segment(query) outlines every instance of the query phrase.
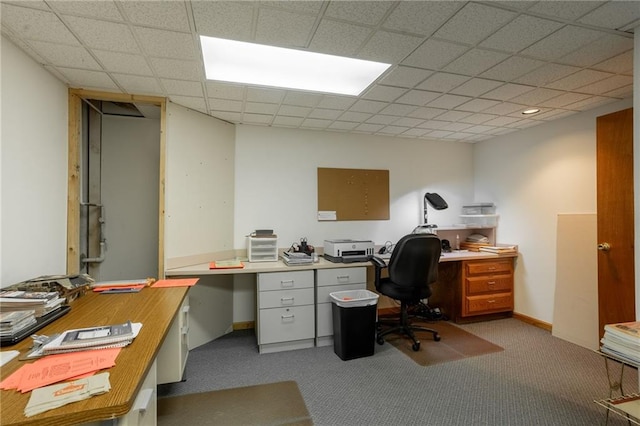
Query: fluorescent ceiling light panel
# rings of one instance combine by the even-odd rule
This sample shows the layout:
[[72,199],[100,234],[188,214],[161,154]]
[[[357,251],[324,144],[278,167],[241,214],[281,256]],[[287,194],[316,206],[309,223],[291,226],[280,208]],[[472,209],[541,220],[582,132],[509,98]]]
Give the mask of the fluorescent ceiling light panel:
[[200,36],[207,79],[239,83],[351,95],[358,95],[385,71],[391,65],[376,62],[256,44],[209,37]]

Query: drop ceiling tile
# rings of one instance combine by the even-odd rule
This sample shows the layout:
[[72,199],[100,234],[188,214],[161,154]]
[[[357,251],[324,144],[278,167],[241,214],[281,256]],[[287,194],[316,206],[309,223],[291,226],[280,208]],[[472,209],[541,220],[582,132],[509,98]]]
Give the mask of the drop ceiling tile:
[[482,99],[474,99],[461,105],[456,108],[457,110],[473,112],[479,112],[496,105],[500,103],[500,102],[494,100]]
[[404,32],[408,32],[425,36],[431,35],[456,13],[464,4],[464,2],[458,1],[434,2],[418,2],[408,1],[406,2],[399,2],[395,8],[383,24],[383,28]]
[[566,26],[542,40],[536,43],[520,52],[523,55],[550,61],[560,59],[564,56],[597,40],[603,33],[590,29],[573,26]]
[[429,106],[433,108],[438,108],[451,109],[457,107],[457,106],[469,101],[471,99],[467,96],[453,95],[443,95],[435,99],[427,104]]
[[358,112],[372,113],[373,114],[380,112],[386,105],[386,103],[377,101],[359,100],[354,103],[350,109],[351,111]]
[[407,117],[403,117],[398,119],[398,117],[395,117],[397,121],[394,122],[395,125],[409,127],[414,127],[419,125],[424,122],[424,120],[416,118]]
[[619,29],[624,27],[628,24],[640,19],[640,7],[636,1],[613,1],[606,3],[579,19],[578,21],[585,24],[612,29]]
[[323,1],[292,1],[288,0],[274,1],[268,1],[260,1],[260,6],[266,6],[274,8],[283,9],[289,10],[302,13],[311,14],[315,15],[319,12],[323,4]]
[[241,122],[242,114],[237,112],[214,111],[212,111],[211,114],[214,117],[233,123],[239,123]]
[[432,74],[432,71],[418,68],[407,67],[401,66],[393,67],[393,68],[385,74],[380,83],[386,85],[403,87],[408,88],[412,88],[423,81]]
[[205,103],[204,98],[200,97],[194,97],[173,95],[170,98],[171,101],[175,103],[190,109],[206,113],[207,111]]
[[370,28],[324,19],[321,22],[314,34],[308,49],[317,52],[342,56],[353,56],[373,32]]
[[512,125],[522,120],[522,118],[510,117],[504,116],[506,117],[498,117],[494,119],[485,122],[484,125],[491,126],[495,126],[502,127]]
[[209,105],[212,110],[220,111],[235,112],[242,112],[243,104],[241,101],[233,100],[222,99],[210,98],[209,101]]
[[451,123],[444,127],[443,130],[445,130],[457,132],[461,131],[473,126],[472,124],[457,122],[451,122]]
[[289,127],[299,127],[305,119],[301,117],[291,117],[280,115],[279,115],[275,117],[273,121],[273,125]]
[[283,100],[283,104],[290,105],[310,107],[316,107],[321,100],[323,95],[312,93],[305,92],[287,91],[285,96]]
[[484,94],[483,98],[499,100],[505,101],[515,97],[531,91],[536,88],[529,86],[510,83],[507,83],[491,91]]
[[420,137],[424,135],[424,134],[428,132],[428,130],[416,128],[412,128],[403,133],[402,136],[413,137]]
[[132,23],[157,28],[185,32],[190,32],[190,28],[186,8],[185,2],[156,2],[152,1],[148,2],[127,1],[120,3],[126,15]]
[[354,129],[361,132],[372,133],[374,133],[378,131],[385,126],[381,125],[375,124],[370,124],[362,123],[364,124],[360,124]]
[[372,1],[339,1],[337,2],[330,2],[325,12],[325,16],[331,17],[367,25],[377,25],[386,14],[392,4],[388,2]]
[[440,93],[426,91],[420,90],[411,90],[395,101],[398,103],[420,106],[424,106],[429,102],[440,96]]
[[578,102],[568,105],[566,108],[579,111],[583,111],[617,101],[617,99],[597,96],[594,96]]
[[247,102],[244,109],[245,113],[249,113],[266,114],[273,115],[277,113],[279,108],[277,104],[251,102]]
[[346,111],[340,116],[340,120],[342,121],[355,122],[363,122],[369,118],[372,114],[358,112],[350,111]]
[[546,107],[557,108],[561,108],[576,102],[586,99],[590,97],[590,95],[577,93],[564,93],[564,94],[548,100],[541,102],[540,106]]
[[486,48],[491,48],[503,51],[515,53],[542,39],[560,28],[563,24],[553,21],[525,15],[521,15],[516,18],[480,43],[479,46]]
[[421,38],[413,36],[388,32],[389,31],[377,31],[366,43],[357,56],[363,59],[377,61],[390,64],[399,62],[408,55],[422,42]]
[[251,37],[252,33],[254,2],[230,1],[190,1],[193,12],[196,32],[201,35],[223,38],[242,41],[253,41]]
[[484,113],[502,115],[507,115],[516,112],[520,112],[524,109],[522,105],[516,104],[509,102],[503,102],[498,104],[483,111]]
[[248,113],[244,113],[242,119],[243,123],[249,124],[264,125],[270,125],[273,119],[273,116],[269,115],[255,114]]
[[438,116],[439,121],[440,120],[449,121],[456,121],[464,119],[464,118],[469,116],[472,114],[469,112],[465,112],[452,110],[444,113]]
[[158,77],[195,81],[199,82],[204,80],[204,76],[199,62],[195,61],[161,58],[150,58],[149,60]]
[[67,77],[62,74],[57,68],[57,67],[52,66],[44,65],[44,68],[54,76],[64,83],[68,85],[70,87],[74,87],[70,82]]
[[605,79],[595,83],[589,84],[583,87],[578,88],[578,91],[591,94],[604,94],[633,84],[633,77],[629,76],[614,75],[614,76]]
[[113,76],[124,89],[127,93],[134,94],[146,94],[160,96],[166,96],[166,95],[156,78],[150,77],[138,76],[114,73]]
[[244,86],[234,84],[220,83],[219,82],[207,81],[205,85],[206,87],[208,97],[217,98],[229,99],[236,100],[242,100],[244,97]]
[[473,3],[467,3],[457,14],[446,22],[434,35],[436,37],[458,42],[474,45],[481,41],[517,16],[517,14],[513,12],[481,4]]
[[481,49],[472,49],[443,68],[447,71],[467,75],[474,76],[478,75],[495,66],[504,60],[508,58],[508,54]]
[[278,104],[282,102],[286,94],[286,90],[277,89],[273,89],[253,87],[247,87],[247,100],[249,101],[269,103],[274,103]]
[[407,127],[395,126],[385,126],[385,127],[381,129],[378,133],[382,134],[393,135],[398,135],[403,133],[409,129]]
[[187,34],[162,30],[139,27],[135,27],[134,30],[138,36],[144,51],[150,56],[166,58],[194,60],[201,60],[201,54],[196,52],[196,48],[191,34]]
[[480,133],[482,134],[490,132],[496,130],[496,126],[479,125],[475,125],[477,126],[470,127],[464,130],[467,132],[472,133]]
[[570,1],[541,1],[537,2],[528,9],[529,12],[533,12],[543,14],[549,17],[555,17],[570,20],[574,20],[588,13],[604,2],[598,1]]
[[[57,67],[58,71],[64,75],[74,88],[92,89],[111,90],[109,91],[118,90],[118,88],[112,79],[104,72],[81,70],[61,67]],[[139,92],[128,92],[131,93],[141,93]]]
[[461,122],[475,124],[482,124],[488,121],[498,117],[497,115],[482,113],[477,113],[471,115],[467,117],[461,118],[459,121]]
[[327,109],[317,108],[310,112],[308,117],[311,118],[323,119],[334,120],[338,118],[342,113],[343,111],[339,110]]
[[352,130],[356,128],[356,127],[360,124],[355,122],[341,121],[336,121],[327,127],[330,129],[341,130]]
[[409,114],[409,117],[423,119],[423,120],[430,119],[434,118],[448,111],[444,109],[425,107],[421,107]]
[[37,41],[32,41],[30,44],[32,49],[39,55],[47,60],[49,64],[62,66],[70,68],[75,68],[95,70],[101,70],[101,67],[94,59],[84,47],[64,45]]
[[311,29],[314,28],[315,17],[308,15],[273,9],[260,8],[257,21],[256,30],[256,42],[263,44],[270,44],[282,47],[293,47],[298,48],[307,46],[307,42],[311,35]]
[[498,81],[479,78],[474,78],[469,80],[461,85],[450,91],[450,93],[455,94],[466,96],[475,97],[479,96],[503,84],[502,82]]
[[567,64],[582,67],[588,67],[624,52],[633,50],[633,39],[609,34],[607,34],[594,42],[558,59],[558,61]]
[[322,99],[318,104],[318,108],[323,108],[341,110],[345,110],[349,108],[356,101],[356,97],[340,96],[328,95],[324,95]]
[[453,134],[453,132],[446,131],[440,130],[435,130],[425,134],[425,136],[431,137],[434,138],[445,138]]
[[604,61],[600,63],[593,66],[592,68],[603,71],[614,73],[618,73],[622,74],[633,75],[633,51],[631,50]]
[[532,106],[538,105],[547,100],[558,96],[563,94],[564,92],[557,90],[541,88],[537,88],[528,92],[510,99],[510,101],[515,103]]
[[323,129],[329,126],[332,122],[332,120],[327,120],[311,118],[306,118],[303,122],[301,126],[303,128]]
[[366,120],[366,123],[371,124],[380,124],[387,125],[392,123],[397,120],[398,120],[398,116],[376,114]]
[[280,115],[299,117],[305,117],[311,112],[312,108],[299,106],[285,105],[281,105],[279,112]]
[[469,80],[469,77],[461,75],[441,72],[437,72],[431,76],[416,88],[436,92],[446,93]]
[[380,111],[381,114],[384,114],[398,116],[406,116],[408,115],[417,109],[416,106],[396,104],[390,104]]
[[124,24],[79,17],[65,16],[65,20],[73,32],[78,35],[83,45],[92,48],[121,52],[135,53],[139,53],[139,48],[128,26]]
[[541,66],[545,65],[545,62],[528,58],[517,56],[512,56],[481,74],[482,77],[505,81],[512,81],[532,71]]
[[93,53],[103,65],[106,71],[111,72],[129,74],[133,74],[145,76],[152,76],[153,74],[151,69],[145,60],[142,56],[133,54],[98,50],[92,50]]
[[560,90],[573,90],[586,85],[611,77],[611,74],[599,71],[585,69],[573,74],[547,85],[550,88],[556,88]]
[[617,89],[602,94],[611,97],[615,97],[621,99],[634,96],[633,95],[633,85],[628,85],[630,86],[621,87]]
[[515,80],[516,83],[526,84],[534,86],[543,86],[576,72],[579,71],[579,68],[570,66],[550,63],[543,66]]
[[5,25],[17,33],[23,38],[30,40],[35,40],[72,45],[78,45],[79,43],[75,37],[59,19],[53,13],[29,8],[15,6],[1,3],[0,16],[3,28]]
[[395,100],[401,96],[406,92],[406,89],[380,85],[374,85],[361,96],[366,99],[384,101],[391,102]]
[[49,6],[53,9],[62,14],[67,14],[105,20],[123,21],[123,18],[114,2],[105,0],[103,1],[57,1],[49,2]]
[[462,132],[457,132],[448,136],[447,138],[451,139],[460,140],[467,142],[472,139],[475,135],[470,133]]
[[464,53],[468,48],[464,46],[443,41],[429,39],[423,43],[401,63],[405,65],[420,67],[432,70],[436,70],[440,69]]

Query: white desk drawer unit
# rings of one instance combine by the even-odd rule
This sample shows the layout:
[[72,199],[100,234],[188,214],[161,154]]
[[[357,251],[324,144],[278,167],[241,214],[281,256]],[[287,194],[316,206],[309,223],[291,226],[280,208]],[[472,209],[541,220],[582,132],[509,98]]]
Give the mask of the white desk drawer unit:
[[260,353],[268,353],[296,349],[314,347],[315,324],[314,317],[314,275],[312,270],[266,273],[259,273],[257,277],[258,283],[258,292],[257,339]]
[[316,271],[316,284],[317,282],[316,297],[317,308],[316,313],[316,346],[325,346],[333,344],[333,332],[332,303],[329,294],[333,292],[340,291],[366,289],[366,267],[350,267],[348,268],[320,269]]

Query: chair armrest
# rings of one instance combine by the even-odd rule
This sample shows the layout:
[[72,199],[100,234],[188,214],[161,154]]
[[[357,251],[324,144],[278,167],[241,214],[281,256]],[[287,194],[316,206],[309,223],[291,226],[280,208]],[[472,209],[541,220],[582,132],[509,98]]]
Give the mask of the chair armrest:
[[377,289],[379,284],[381,280],[381,270],[387,268],[388,266],[386,262],[381,258],[380,257],[372,256],[370,260],[375,268],[375,273],[374,277],[375,281],[374,281],[376,289]]

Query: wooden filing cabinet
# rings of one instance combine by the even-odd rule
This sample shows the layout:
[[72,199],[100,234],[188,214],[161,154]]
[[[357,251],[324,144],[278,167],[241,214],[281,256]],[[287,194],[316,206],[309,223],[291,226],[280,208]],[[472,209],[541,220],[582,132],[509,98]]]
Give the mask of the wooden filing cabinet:
[[514,300],[513,295],[513,262],[512,258],[498,259],[472,260],[463,261],[462,278],[462,302],[461,317],[467,317],[513,311]]
[[317,269],[316,275],[316,346],[325,346],[333,344],[333,334],[332,301],[330,297],[330,293],[342,291],[366,289],[366,267],[349,267],[345,268]]
[[314,274],[313,270],[299,271],[264,273],[259,273],[257,277],[258,285],[257,339],[260,353],[268,353],[294,349],[314,347],[315,327],[315,313]]

